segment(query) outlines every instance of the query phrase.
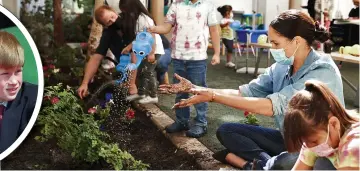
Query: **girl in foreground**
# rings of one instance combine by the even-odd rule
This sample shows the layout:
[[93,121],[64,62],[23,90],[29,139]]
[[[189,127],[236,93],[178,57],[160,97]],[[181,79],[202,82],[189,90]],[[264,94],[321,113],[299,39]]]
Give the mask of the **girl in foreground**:
[[288,109],[285,115],[284,122],[284,138],[286,146],[289,152],[296,152],[301,151],[293,170],[307,170],[312,169],[318,157],[324,157],[328,158],[337,170],[359,170],[360,126],[359,117],[351,116],[348,114],[330,89],[320,82],[316,81],[307,81],[305,84],[305,90],[300,91],[290,100]]

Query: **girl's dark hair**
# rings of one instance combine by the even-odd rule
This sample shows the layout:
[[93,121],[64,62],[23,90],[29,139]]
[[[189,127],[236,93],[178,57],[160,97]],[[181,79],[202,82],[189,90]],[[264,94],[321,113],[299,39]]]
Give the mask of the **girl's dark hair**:
[[232,6],[228,5],[223,5],[225,6],[218,7],[217,9],[221,14],[224,18],[225,17],[227,13],[228,12],[232,11]]
[[305,90],[301,90],[293,96],[288,105],[284,120],[284,138],[287,149],[290,152],[296,152],[300,151],[303,143],[302,139],[311,135],[316,132],[320,130],[327,130],[328,120],[331,115],[336,117],[339,119],[341,128],[341,133],[345,132],[346,128],[350,127],[353,124],[358,122],[358,119],[350,116],[345,109],[340,103],[336,97],[329,88],[319,81],[310,80],[305,82]]
[[128,36],[129,40],[134,40],[136,36],[136,27],[137,21],[140,15],[143,14],[148,16],[152,19],[153,19],[148,11],[145,7],[140,0],[120,0],[119,5],[121,12],[120,16],[121,18],[120,28],[124,34],[127,38]]
[[281,35],[291,40],[296,36],[299,36],[303,38],[307,41],[308,45],[312,44],[314,40],[319,40],[317,41],[323,42],[327,41],[330,37],[330,33],[324,28],[320,26],[318,22],[314,22],[314,21],[310,16],[305,13],[300,11],[301,10],[287,10],[279,15],[277,18],[270,23],[270,26],[274,29]]

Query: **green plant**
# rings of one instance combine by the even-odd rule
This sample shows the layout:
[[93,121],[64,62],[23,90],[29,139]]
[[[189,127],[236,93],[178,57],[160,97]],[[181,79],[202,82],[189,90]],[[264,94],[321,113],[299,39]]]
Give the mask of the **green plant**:
[[88,39],[90,35],[90,30],[89,26],[91,26],[89,22],[93,20],[92,19],[91,15],[84,14],[74,15],[70,15],[68,14],[64,16],[70,16],[68,17],[64,17],[64,24],[65,40],[68,42],[87,42]]
[[246,118],[245,124],[246,122],[246,124],[255,125],[259,125],[259,121],[258,120],[254,114],[249,114]]
[[[108,143],[109,139],[109,135],[99,130],[100,122],[94,119],[94,115],[88,114],[84,112],[82,106],[78,103],[79,99],[75,96],[73,91],[70,88],[64,89],[60,83],[58,86],[45,87],[45,93],[43,107],[39,115],[37,124],[41,125],[42,127],[41,131],[42,135],[35,138],[42,142],[44,142],[50,139],[55,138],[59,147],[71,153],[71,156],[78,160],[83,160],[87,162],[94,162],[102,159],[113,166],[115,170],[126,169],[138,169],[142,170],[147,168],[148,165],[136,160],[128,153],[120,149],[117,144],[112,143]],[[102,114],[105,115],[109,113],[109,109],[105,109]]]
[[251,113],[247,111],[244,112],[245,119],[241,121],[244,122],[246,124],[254,125],[258,126],[259,124],[259,122],[255,115],[256,114]]

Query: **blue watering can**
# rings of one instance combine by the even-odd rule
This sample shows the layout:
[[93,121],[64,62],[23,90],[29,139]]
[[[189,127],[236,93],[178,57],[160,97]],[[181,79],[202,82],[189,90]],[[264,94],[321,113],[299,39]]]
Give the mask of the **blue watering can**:
[[119,64],[116,67],[116,71],[122,73],[122,78],[119,79],[115,81],[117,83],[115,84],[120,84],[125,81],[128,75],[128,71],[136,70],[139,66],[144,58],[152,51],[152,46],[154,42],[154,40],[151,34],[144,29],[144,31],[137,34],[136,39],[136,40],[132,42],[132,51],[135,55],[137,59],[137,60],[136,64],[131,63],[131,59],[130,54],[121,55]]

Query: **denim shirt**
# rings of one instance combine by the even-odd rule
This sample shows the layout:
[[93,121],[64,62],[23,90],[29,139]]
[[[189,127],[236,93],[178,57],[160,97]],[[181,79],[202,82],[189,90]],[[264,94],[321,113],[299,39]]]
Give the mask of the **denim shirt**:
[[305,82],[312,79],[320,81],[326,84],[332,91],[339,100],[342,105],[345,106],[343,94],[343,86],[340,72],[330,55],[324,54],[320,54],[312,49],[306,59],[303,65],[295,74],[291,75],[292,66],[283,65],[276,63],[266,69],[265,73],[261,75],[256,79],[252,80],[249,84],[243,85],[239,87],[243,97],[252,97],[267,98],[272,101],[274,117],[277,126],[282,132],[285,111],[289,101],[295,93],[305,88]]

